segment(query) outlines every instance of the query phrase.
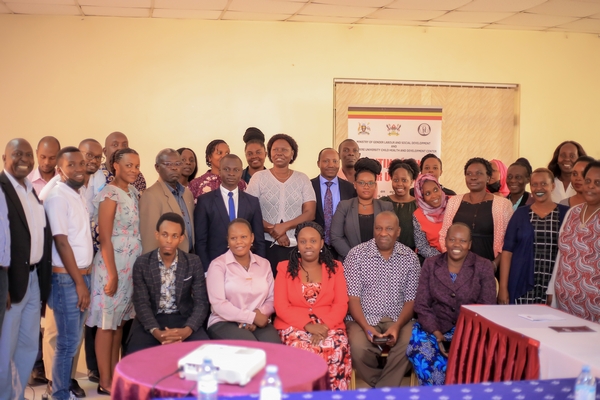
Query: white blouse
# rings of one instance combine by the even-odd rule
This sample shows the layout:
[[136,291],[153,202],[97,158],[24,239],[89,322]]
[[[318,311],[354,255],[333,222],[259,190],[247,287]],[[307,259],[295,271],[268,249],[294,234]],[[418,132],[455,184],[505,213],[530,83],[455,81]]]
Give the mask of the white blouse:
[[[269,223],[274,224],[288,221],[296,218],[302,214],[302,205],[307,202],[316,201],[316,197],[311,183],[307,175],[301,172],[293,171],[292,175],[283,183],[276,179],[269,169],[261,171],[259,171],[254,174],[245,192],[258,198],[261,208],[263,219]],[[297,244],[294,234],[295,229],[290,229],[286,233],[290,241],[290,246],[294,246]],[[275,241],[269,234],[265,232],[265,240]]]
[[551,196],[553,202],[558,203],[563,200],[575,195],[576,193],[570,182],[566,190],[564,188],[563,182],[556,176],[554,181],[555,185],[555,189],[552,191]]

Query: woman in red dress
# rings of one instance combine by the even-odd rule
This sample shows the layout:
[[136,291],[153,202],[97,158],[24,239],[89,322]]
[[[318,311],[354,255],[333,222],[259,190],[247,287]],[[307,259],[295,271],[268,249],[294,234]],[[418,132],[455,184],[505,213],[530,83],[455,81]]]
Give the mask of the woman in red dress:
[[339,261],[335,261],[324,243],[324,233],[322,227],[312,220],[298,225],[295,232],[298,247],[291,252],[290,260],[280,262],[277,267],[278,273],[275,280],[275,303],[276,317],[274,323],[284,344],[310,351],[323,357],[327,363],[332,390],[348,390],[352,371],[349,345],[344,322],[348,309],[348,301],[347,288],[342,265]]

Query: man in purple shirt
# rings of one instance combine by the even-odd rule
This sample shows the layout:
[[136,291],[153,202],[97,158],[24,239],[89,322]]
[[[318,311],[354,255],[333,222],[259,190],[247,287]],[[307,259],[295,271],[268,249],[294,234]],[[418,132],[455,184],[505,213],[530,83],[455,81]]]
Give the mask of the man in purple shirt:
[[39,195],[44,187],[56,174],[57,155],[61,147],[59,142],[54,136],[46,136],[40,140],[36,149],[36,154],[38,166],[27,177],[38,195]]

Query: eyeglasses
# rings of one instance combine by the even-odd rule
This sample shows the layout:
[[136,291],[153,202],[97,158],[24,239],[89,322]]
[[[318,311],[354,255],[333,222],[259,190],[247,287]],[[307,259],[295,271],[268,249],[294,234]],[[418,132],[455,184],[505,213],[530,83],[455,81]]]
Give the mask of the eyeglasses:
[[372,187],[376,185],[376,182],[374,181],[357,181],[356,184],[361,187]]
[[95,156],[91,153],[85,153],[85,156],[87,160],[92,161],[90,160],[95,160],[99,162],[103,162],[104,160],[104,155],[101,155]]
[[182,166],[182,162],[161,162],[160,164],[166,167],[166,168],[170,168],[174,167],[178,168]]

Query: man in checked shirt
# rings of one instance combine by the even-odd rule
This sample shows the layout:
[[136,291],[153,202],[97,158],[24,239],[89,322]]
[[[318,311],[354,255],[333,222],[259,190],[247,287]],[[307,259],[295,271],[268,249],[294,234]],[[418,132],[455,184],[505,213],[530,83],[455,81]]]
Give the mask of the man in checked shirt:
[[[406,350],[412,331],[413,307],[419,280],[420,264],[416,255],[411,249],[397,241],[400,231],[398,218],[392,211],[385,211],[376,216],[374,226],[374,238],[351,249],[344,263],[349,299],[349,315],[346,322],[348,336],[352,351],[352,362],[360,377],[372,387],[388,387],[399,386],[409,364],[406,354]],[[389,347],[389,353],[384,369],[378,368],[378,358],[381,354],[383,345]]]

